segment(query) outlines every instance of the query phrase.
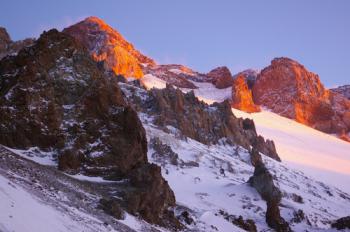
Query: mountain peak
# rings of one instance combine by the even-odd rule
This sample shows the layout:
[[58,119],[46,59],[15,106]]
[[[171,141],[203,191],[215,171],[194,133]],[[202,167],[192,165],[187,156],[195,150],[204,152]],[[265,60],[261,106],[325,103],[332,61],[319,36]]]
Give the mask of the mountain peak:
[[129,42],[116,30],[107,24],[102,19],[92,16],[67,28],[65,28],[63,32],[73,36],[87,48],[95,61],[100,62],[102,61],[107,69],[112,70],[117,75],[122,75],[126,77],[132,77],[139,78],[143,76],[143,71],[141,67],[156,64],[153,60],[144,55],[139,51],[135,49],[133,45]]

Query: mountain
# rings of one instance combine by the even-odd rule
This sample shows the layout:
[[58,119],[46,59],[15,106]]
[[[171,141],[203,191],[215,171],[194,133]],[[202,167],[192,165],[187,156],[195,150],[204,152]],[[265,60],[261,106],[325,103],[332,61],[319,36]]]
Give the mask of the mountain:
[[350,101],[344,97],[333,93],[325,88],[317,75],[307,70],[304,66],[293,60],[286,58],[276,58],[271,63],[271,65],[262,70],[258,76],[252,90],[253,97],[255,103],[268,108],[274,112],[297,121],[304,124],[327,133],[334,133],[345,136],[350,130],[349,118],[350,108]]
[[[0,231],[47,231],[47,226],[53,231],[221,231],[328,231],[348,226],[350,199],[348,181],[350,173],[348,152],[350,144],[267,110],[272,100],[276,100],[276,108],[281,109],[280,98],[287,110],[301,109],[305,120],[314,117],[314,104],[329,107],[334,114],[331,120],[345,119],[342,112],[347,103],[345,97],[325,89],[317,77],[295,61],[285,58],[275,59],[270,66],[260,72],[247,70],[233,76],[226,67],[219,67],[204,75],[180,64],[157,64],[137,51],[120,34],[96,17],[90,17],[60,32],[54,29],[44,33],[30,46],[0,60],[0,202],[4,210],[0,210]],[[232,106],[254,113],[247,113],[232,108]]]
[[154,65],[155,62],[135,49],[133,45],[124,39],[122,35],[108,25],[102,20],[96,17],[88,17],[88,18],[63,30],[63,32],[68,34],[74,37],[88,49],[94,60],[103,62],[107,69],[113,70],[115,74],[119,74],[128,77],[132,77],[139,78],[143,76],[143,72],[142,70],[143,66]]
[[93,61],[85,47],[72,37],[56,30],[52,30],[43,33],[34,45],[23,49],[15,56],[8,56],[0,61],[0,118],[1,124],[0,143],[13,149],[33,150],[32,156],[43,156],[57,165],[58,169],[67,173],[101,177],[112,180],[120,180],[121,184],[110,187],[102,199],[95,199],[94,204],[98,204],[98,200],[107,201],[106,211],[117,210],[122,212],[121,208],[133,215],[139,215],[146,221],[164,226],[175,227],[180,226],[171,209],[175,204],[175,197],[168,184],[161,175],[160,168],[156,165],[149,163],[147,157],[147,143],[145,131],[135,111],[125,100],[117,82],[117,78],[104,75],[104,70],[100,69],[97,63]]

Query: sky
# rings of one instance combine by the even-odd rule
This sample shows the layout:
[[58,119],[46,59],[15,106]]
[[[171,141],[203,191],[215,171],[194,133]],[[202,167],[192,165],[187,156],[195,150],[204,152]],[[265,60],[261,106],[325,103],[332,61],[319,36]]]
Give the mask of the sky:
[[319,74],[322,82],[328,87],[333,87],[344,84],[350,84],[350,1],[346,0],[241,0],[178,0],[174,1],[166,0],[105,0],[101,1],[83,0],[63,0],[57,1],[29,0],[13,0],[9,1],[1,0],[0,26],[6,27],[13,40],[23,39],[27,37],[38,37],[42,31],[52,28],[62,29],[89,16],[98,16],[118,31],[138,49],[161,64],[170,63],[184,64],[199,72],[207,72],[218,66],[227,66],[233,74],[248,68],[261,69],[269,65],[271,60],[276,57],[289,57],[298,61],[311,71]]

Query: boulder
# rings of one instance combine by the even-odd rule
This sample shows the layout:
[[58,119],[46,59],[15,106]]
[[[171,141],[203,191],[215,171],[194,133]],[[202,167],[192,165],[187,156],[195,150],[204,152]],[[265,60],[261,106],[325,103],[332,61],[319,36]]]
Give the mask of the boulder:
[[223,67],[218,67],[212,70],[208,73],[207,74],[208,77],[211,78],[211,81],[216,87],[217,88],[221,89],[231,87],[233,82],[233,78],[231,73],[229,69],[225,66],[221,66]]
[[332,228],[336,228],[338,230],[350,229],[350,216],[346,216],[348,217],[343,217],[338,219],[334,222],[331,224]]

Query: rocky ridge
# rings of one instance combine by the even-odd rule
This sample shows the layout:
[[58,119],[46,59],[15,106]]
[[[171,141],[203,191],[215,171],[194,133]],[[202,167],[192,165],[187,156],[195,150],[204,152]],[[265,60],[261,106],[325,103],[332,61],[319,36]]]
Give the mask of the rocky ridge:
[[1,123],[0,143],[9,147],[19,149],[27,149],[35,147],[40,151],[48,153],[57,158],[59,169],[72,174],[79,173],[116,180],[129,179],[124,189],[119,195],[122,200],[118,203],[131,213],[139,215],[148,222],[176,228],[180,226],[169,209],[175,205],[175,197],[168,184],[161,175],[160,168],[153,164],[148,164],[147,153],[147,143],[145,131],[137,114],[125,101],[117,83],[117,78],[104,75],[104,70],[100,70],[98,66],[91,58],[87,50],[82,45],[69,35],[53,30],[43,33],[33,46],[22,49],[17,56],[9,56],[0,61],[0,119]]
[[216,103],[209,105],[197,99],[192,91],[186,94],[170,85],[167,85],[165,89],[151,89],[148,93],[147,91],[138,89],[129,85],[122,85],[122,88],[129,100],[137,111],[144,112],[152,118],[154,124],[165,130],[170,126],[175,128],[179,131],[179,136],[188,137],[207,145],[221,143],[236,144],[248,149],[255,143],[260,152],[274,159],[280,161],[273,141],[266,140],[256,132],[255,126],[253,121],[248,119],[236,118],[232,113],[230,104],[227,100],[222,103]]

